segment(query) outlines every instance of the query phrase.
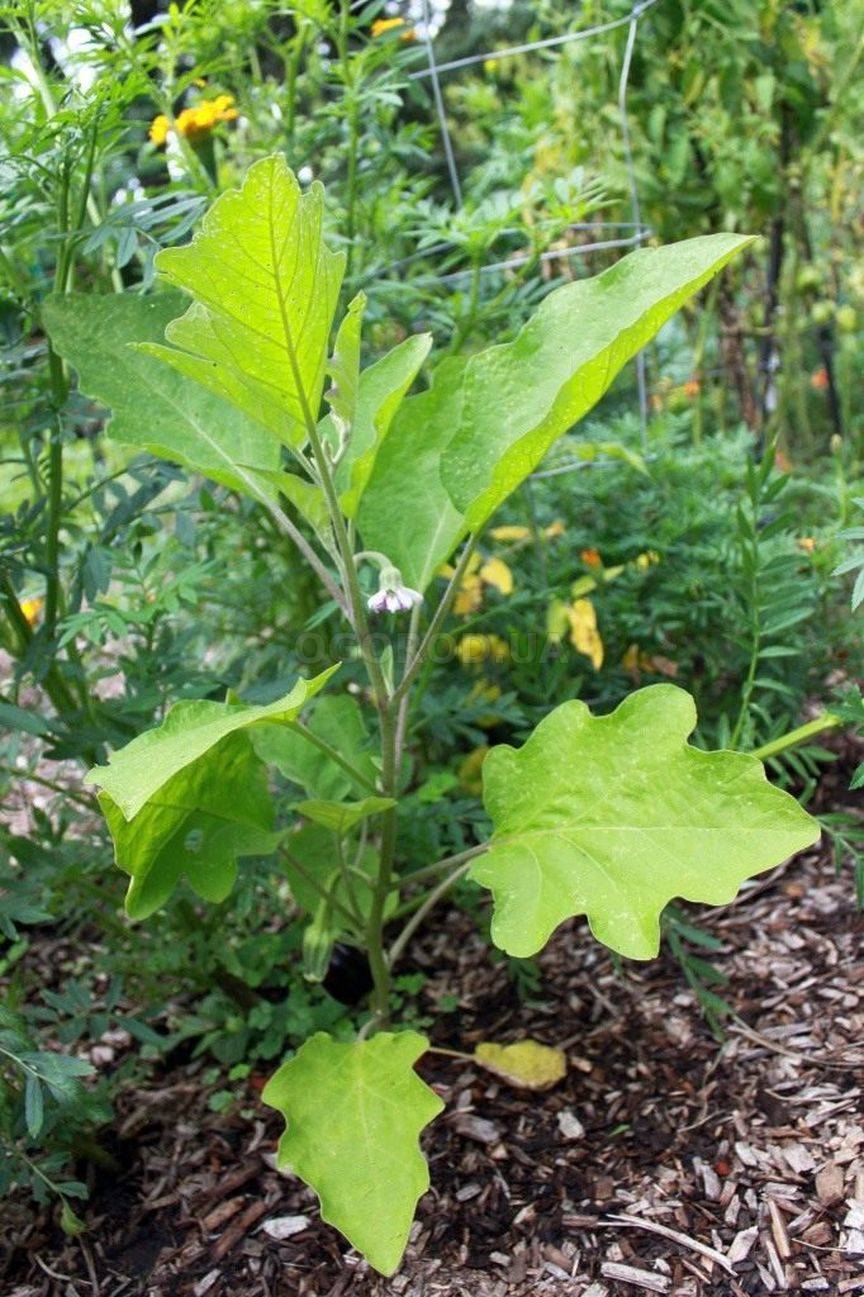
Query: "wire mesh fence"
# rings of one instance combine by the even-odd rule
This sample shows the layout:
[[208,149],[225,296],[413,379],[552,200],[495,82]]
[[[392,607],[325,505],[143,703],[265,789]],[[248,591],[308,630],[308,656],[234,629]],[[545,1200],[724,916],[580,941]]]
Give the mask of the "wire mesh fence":
[[[564,260],[616,249],[624,250],[642,246],[653,231],[643,223],[628,120],[627,93],[634,52],[639,35],[640,22],[661,0],[637,0],[627,14],[586,27],[575,26],[568,32],[471,54],[439,63],[436,56],[436,38],[440,31],[440,23],[435,22],[430,0],[419,0],[422,19],[415,27],[415,33],[425,46],[426,66],[407,73],[408,81],[428,83],[439,130],[449,183],[457,209],[463,205],[463,188],[442,89],[442,76],[458,73],[492,59],[498,61],[535,52],[562,48],[573,43],[600,38],[615,30],[627,27],[627,35],[621,61],[618,85],[617,110],[632,219],[628,221],[609,221],[575,222],[567,228],[569,233],[584,233],[597,236],[573,245],[543,252],[538,259],[541,263]],[[644,352],[639,352],[635,362],[640,427],[643,448],[647,440],[648,395]],[[480,266],[480,275],[501,274],[519,268],[534,258],[536,253],[522,252]],[[456,270],[439,276],[439,283],[457,282],[473,273],[469,270]],[[555,468],[556,473],[584,468],[587,462],[583,460]],[[444,242],[429,250],[432,254],[447,252],[453,245]],[[405,262],[397,262],[387,269],[396,270]]]

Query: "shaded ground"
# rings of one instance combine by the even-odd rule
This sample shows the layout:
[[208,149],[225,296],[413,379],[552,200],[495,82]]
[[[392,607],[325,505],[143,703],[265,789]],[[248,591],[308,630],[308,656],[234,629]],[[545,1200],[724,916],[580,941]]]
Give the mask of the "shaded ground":
[[[119,1153],[127,1173],[97,1190],[87,1214],[91,1227],[83,1243],[65,1240],[46,1218],[23,1211],[7,1222],[18,1245],[8,1258],[3,1293],[13,1297],[277,1297],[289,1294],[378,1297],[384,1294],[516,1297],[536,1292],[598,1297],[655,1292],[691,1297],[777,1292],[864,1293],[864,982],[859,974],[863,923],[854,908],[849,877],[836,878],[826,857],[809,853],[754,886],[737,903],[704,919],[725,946],[719,961],[731,979],[727,994],[739,1017],[721,1048],[709,1034],[676,965],[664,961],[617,970],[577,923],[561,930],[542,957],[542,1003],[520,1004],[504,967],[490,967],[487,949],[464,914],[452,910],[418,949],[416,963],[429,975],[420,1008],[457,993],[460,1010],[437,1018],[435,1043],[468,1048],[480,1038],[512,1039],[526,1034],[566,1047],[571,1065],[566,1080],[548,1095],[523,1095],[460,1062],[429,1056],[420,1069],[447,1101],[447,1113],[425,1134],[434,1187],[423,1199],[405,1267],[393,1280],[380,1280],[318,1220],[312,1193],[271,1168],[280,1119],[254,1102],[261,1079],[253,1076],[244,1099],[252,1115],[212,1114],[192,1069],[119,1101]],[[279,1242],[271,1233],[297,1231]]]

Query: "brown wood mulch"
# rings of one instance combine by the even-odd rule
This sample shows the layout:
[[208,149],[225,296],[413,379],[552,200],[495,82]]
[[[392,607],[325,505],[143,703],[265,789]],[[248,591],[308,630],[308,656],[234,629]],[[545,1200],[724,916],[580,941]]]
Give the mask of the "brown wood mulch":
[[386,1297],[521,1297],[533,1294],[614,1297],[659,1293],[680,1297],[728,1297],[779,1292],[864,1294],[864,980],[861,976],[862,916],[855,910],[849,876],[836,877],[824,854],[809,853],[748,888],[738,901],[699,920],[724,943],[717,961],[731,980],[724,993],[737,1014],[722,1046],[710,1035],[677,966],[667,959],[617,969],[580,923],[562,928],[541,958],[543,984],[530,1003],[520,1003],[505,967],[493,965],[470,917],[456,909],[442,914],[414,956],[427,975],[420,1011],[458,995],[459,1009],[439,1015],[432,1030],[436,1044],[467,1049],[480,1039],[512,1040],[527,1035],[566,1048],[570,1065],[566,1080],[544,1096],[516,1092],[464,1062],[428,1055],[420,1069],[447,1101],[447,1112],[423,1136],[434,1185],[421,1203],[405,1265],[392,1280],[379,1279],[316,1214],[314,1194],[272,1168],[279,1119],[255,1102],[254,1083],[242,1097],[252,1114],[213,1114],[191,1068],[120,1099],[118,1130],[125,1174],[98,1187],[86,1211],[89,1229],[81,1240],[65,1240],[45,1214],[15,1212],[15,1244],[0,1271],[3,1297]]

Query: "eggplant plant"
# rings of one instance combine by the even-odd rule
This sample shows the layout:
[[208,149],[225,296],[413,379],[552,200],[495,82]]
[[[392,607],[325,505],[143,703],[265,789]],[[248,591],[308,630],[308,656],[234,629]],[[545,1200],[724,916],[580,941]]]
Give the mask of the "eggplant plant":
[[[253,164],[241,187],[216,199],[189,245],[159,252],[156,268],[170,287],[150,296],[57,296],[44,309],[54,348],[77,369],[81,388],[113,410],[109,435],[186,466],[260,502],[320,579],[323,597],[348,628],[378,725],[371,740],[356,695],[337,688],[338,663],[264,706],[238,699],[178,701],[159,726],[139,736],[89,773],[113,837],[118,867],[130,876],[125,908],[138,921],[163,906],[182,879],[205,901],[220,903],[231,891],[240,857],[277,856],[305,921],[304,958],[319,976],[337,939],[366,952],[373,981],[367,1020],[353,1042],[316,1034],[275,1072],[262,1097],[287,1120],[277,1159],[316,1190],[323,1215],[384,1275],[400,1264],[418,1200],[430,1183],[418,1136],[444,1105],[414,1069],[430,1042],[392,1022],[392,971],[419,925],[457,880],[466,876],[493,894],[492,940],[512,956],[532,956],[567,917],[585,914],[596,938],[625,957],[647,960],[658,953],[661,911],[673,897],[716,904],[730,901],[743,881],[815,841],[819,828],[793,797],[769,784],[759,759],[739,752],[698,750],[687,743],[697,717],[691,696],[669,684],[634,691],[611,715],[595,717],[580,700],[551,710],[521,748],[495,746],[483,766],[483,799],[493,827],[488,841],[419,869],[397,856],[399,801],[411,776],[405,741],[414,693],[480,535],[492,515],[671,315],[749,243],[745,236],[719,234],[633,253],[596,278],[567,284],[550,293],[512,341],[441,361],[427,389],[408,395],[432,346],[429,335],[412,336],[361,370],[362,293],[350,302],[330,344],[345,258],[322,235],[323,191],[317,183],[304,193],[280,155]],[[267,775],[273,766],[304,790],[306,798],[277,813]],[[439,595],[440,569],[458,552],[451,578]]]

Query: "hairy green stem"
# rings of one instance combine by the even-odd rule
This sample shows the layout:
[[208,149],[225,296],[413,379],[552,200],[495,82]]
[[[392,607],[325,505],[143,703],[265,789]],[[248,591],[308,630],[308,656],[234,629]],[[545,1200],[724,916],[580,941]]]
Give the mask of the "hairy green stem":
[[[371,1003],[376,1027],[386,1026],[389,1016],[391,981],[389,963],[384,952],[384,910],[391,887],[396,841],[396,821],[395,806],[382,815],[382,824],[379,865],[374,887],[367,929],[368,956],[374,985]],[[397,725],[392,704],[386,701],[379,711],[382,753],[381,780],[383,793],[395,799],[397,791],[396,742]]]

